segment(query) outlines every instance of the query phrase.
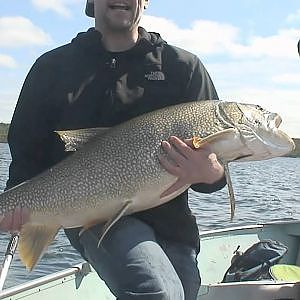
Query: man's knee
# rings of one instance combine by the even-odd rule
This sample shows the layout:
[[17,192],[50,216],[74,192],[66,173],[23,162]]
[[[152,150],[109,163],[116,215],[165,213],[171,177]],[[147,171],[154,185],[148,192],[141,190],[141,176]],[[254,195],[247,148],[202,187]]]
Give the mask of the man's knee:
[[144,300],[184,300],[184,292],[183,287],[180,281],[176,282],[164,283],[156,281],[158,280],[153,280],[150,284],[148,283],[141,286],[136,287],[136,290],[132,290],[124,293],[122,296],[117,298],[119,300],[139,300],[137,299]]

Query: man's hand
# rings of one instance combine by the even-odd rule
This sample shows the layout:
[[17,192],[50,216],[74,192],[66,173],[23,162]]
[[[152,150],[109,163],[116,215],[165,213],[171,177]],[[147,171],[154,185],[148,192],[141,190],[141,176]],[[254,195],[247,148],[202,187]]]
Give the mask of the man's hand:
[[211,184],[221,179],[224,175],[224,171],[223,166],[219,163],[215,154],[211,150],[209,145],[205,144],[198,149],[193,148],[192,139],[190,139],[183,141],[173,135],[168,142],[164,140],[161,144],[171,161],[164,157],[159,157],[161,165],[171,174],[179,178],[168,190],[167,190],[161,194],[161,198],[169,195],[186,185],[201,183]]
[[24,224],[29,220],[30,214],[29,210],[26,208],[20,207],[16,207],[15,210],[11,211],[5,215],[4,216],[1,220],[0,223],[0,231],[4,231],[11,232],[20,231],[21,228],[23,224]]

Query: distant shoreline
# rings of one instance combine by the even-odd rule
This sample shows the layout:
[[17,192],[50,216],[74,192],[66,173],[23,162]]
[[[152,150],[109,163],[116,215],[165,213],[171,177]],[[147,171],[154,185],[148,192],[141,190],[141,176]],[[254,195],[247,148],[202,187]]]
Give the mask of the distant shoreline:
[[[7,143],[7,136],[9,128],[9,124],[4,123],[0,123],[0,143]],[[300,138],[293,138],[294,141],[296,145],[296,149],[292,152],[285,156],[292,157],[300,157]]]
[[1,123],[0,124],[0,143],[6,143],[7,141],[7,136],[9,128],[9,125],[11,124]]

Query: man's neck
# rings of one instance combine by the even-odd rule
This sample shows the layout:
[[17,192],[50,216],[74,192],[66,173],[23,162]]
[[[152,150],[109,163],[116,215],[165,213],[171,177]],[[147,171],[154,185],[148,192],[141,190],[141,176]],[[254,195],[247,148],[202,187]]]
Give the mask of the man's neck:
[[96,26],[96,30],[100,31],[102,35],[102,42],[106,50],[113,52],[120,52],[128,50],[132,48],[136,43],[138,39],[138,31],[137,29],[133,31],[123,32],[107,32],[99,30]]

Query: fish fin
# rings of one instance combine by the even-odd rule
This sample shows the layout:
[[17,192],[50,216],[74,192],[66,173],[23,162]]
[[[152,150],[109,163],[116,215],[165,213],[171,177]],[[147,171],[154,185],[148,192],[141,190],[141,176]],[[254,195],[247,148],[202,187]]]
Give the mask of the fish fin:
[[232,181],[231,180],[229,168],[228,163],[223,163],[224,170],[225,176],[227,183],[229,198],[230,202],[231,220],[232,222],[235,212],[235,197],[233,189]]
[[213,142],[225,139],[229,139],[233,136],[232,135],[236,136],[238,134],[238,130],[234,128],[228,128],[210,135],[204,138],[197,137],[193,137],[193,141],[192,141],[194,148],[198,149],[199,148],[204,144],[207,143],[213,143]]
[[99,240],[97,246],[98,247],[99,247],[105,236],[110,229],[125,213],[128,209],[132,202],[133,201],[129,200],[124,202],[122,207],[121,208],[114,217],[107,221],[102,229],[102,232],[99,238]]
[[202,138],[201,138],[197,136],[196,136],[192,138],[192,143],[195,149],[196,149],[200,148],[203,143],[202,142]]
[[101,135],[108,131],[111,128],[107,127],[101,127],[97,128],[90,128],[73,130],[59,131],[55,131],[59,136],[61,140],[65,143],[65,151],[75,151],[79,149],[96,136]]
[[34,267],[44,251],[54,239],[60,227],[61,226],[32,225],[28,223],[23,225],[20,232],[19,251],[19,255],[21,260],[28,270],[31,271]]

